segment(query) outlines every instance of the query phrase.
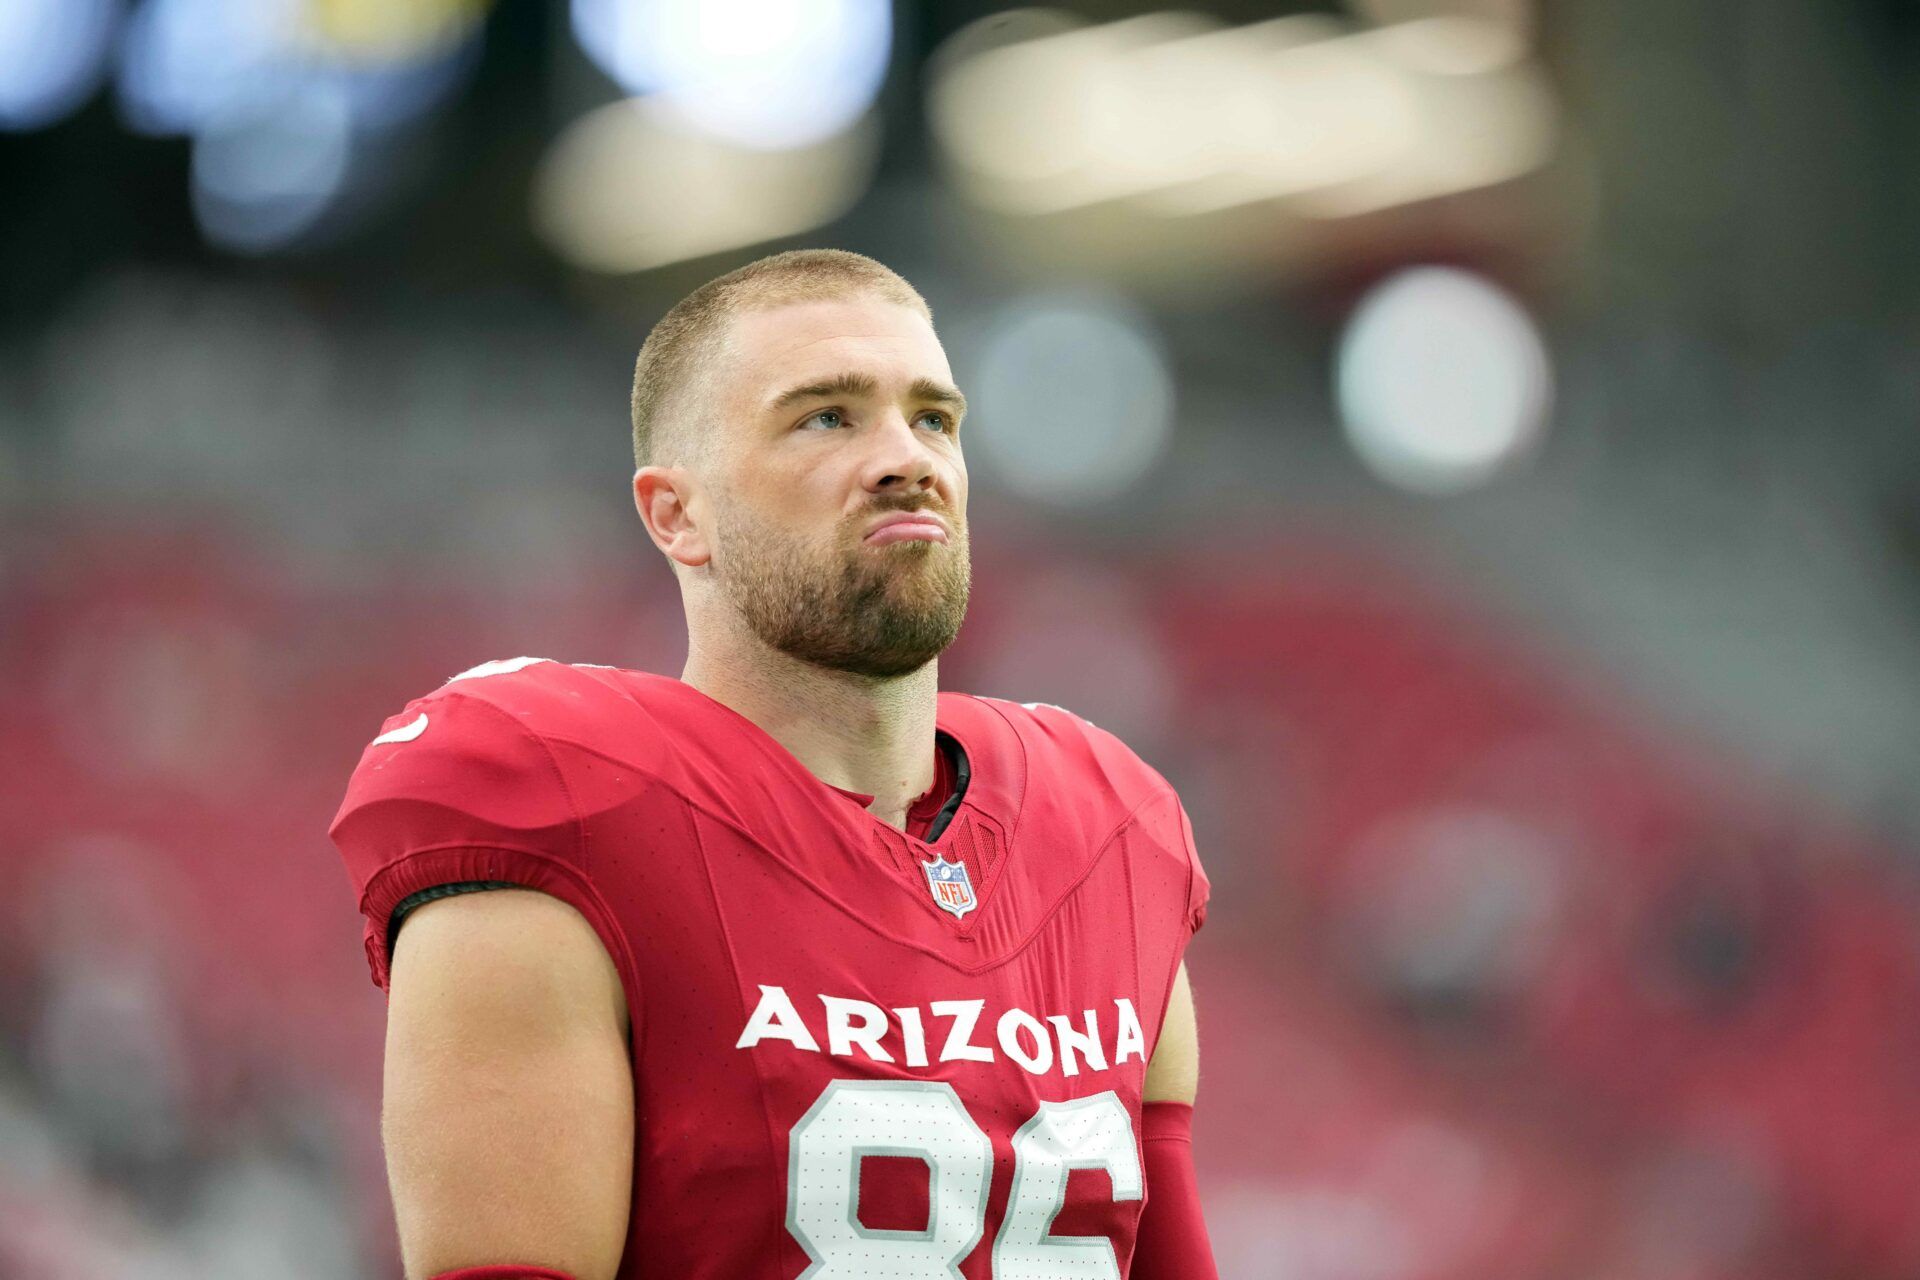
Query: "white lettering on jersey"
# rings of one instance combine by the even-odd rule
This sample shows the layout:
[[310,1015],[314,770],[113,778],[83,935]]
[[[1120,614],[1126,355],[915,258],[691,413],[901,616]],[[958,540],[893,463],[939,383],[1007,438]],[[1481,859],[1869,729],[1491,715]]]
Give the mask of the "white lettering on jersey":
[[540,662],[547,662],[553,660],[534,656],[523,656],[510,659],[491,660],[470,668],[451,677],[446,683],[511,673]]
[[991,1049],[971,1044],[971,1035],[986,1001],[978,999],[969,1001],[934,1001],[929,1008],[936,1017],[951,1017],[954,1021],[939,1055],[939,1061],[968,1061],[991,1062],[995,1059]]
[[[1053,1061],[1053,1046],[1044,1026],[1030,1014],[1016,1008],[1007,1010],[998,1021],[996,1030],[1001,1048],[1011,1058],[1032,1074],[1044,1074],[1051,1068]],[[1021,1043],[1019,1035],[1021,1031],[1029,1032],[1034,1042],[1031,1051]]]
[[1065,1015],[1050,1015],[1048,1021],[1054,1028],[1059,1047],[1059,1056],[1062,1073],[1069,1077],[1075,1076],[1080,1070],[1076,1052],[1084,1055],[1091,1070],[1107,1070],[1107,1060],[1098,1036],[1097,1012],[1091,1008],[1082,1012],[1086,1029],[1084,1034],[1074,1028],[1070,1018]]
[[892,1011],[900,1022],[904,1039],[906,1064],[915,1067],[924,1067],[928,1065],[924,1031],[920,1010],[916,1007],[896,1007]]
[[[987,1004],[984,999],[932,1001],[929,1005],[885,1008],[868,1000],[819,995],[824,1014],[826,1053],[840,1057],[863,1056],[874,1062],[893,1063],[896,1055],[884,1042],[896,1032],[907,1067],[930,1066],[926,1014],[949,1020],[937,1061],[995,1063],[1003,1055],[1031,1074],[1101,1072],[1146,1058],[1145,1035],[1131,999],[1116,998],[1115,1040],[1105,1042],[1097,1009],[1084,1009],[1079,1016],[1054,1014],[1042,1019],[1018,1007],[1002,1010],[993,1024],[996,1048],[973,1041]],[[822,1053],[819,1041],[781,985],[760,984],[760,997],[735,1046],[748,1050],[768,1041],[783,1041],[803,1051]]]
[[405,743],[419,738],[428,726],[429,718],[427,713],[422,712],[415,720],[404,726],[384,732],[372,739],[372,744]]
[[879,1044],[887,1029],[886,1011],[879,1006],[866,1001],[821,995],[820,999],[827,1012],[829,1053],[835,1056],[852,1056],[852,1046],[857,1043],[870,1060],[893,1063],[894,1057]]
[[1128,1061],[1129,1057],[1145,1059],[1144,1037],[1140,1022],[1131,1002],[1123,997],[1115,1000],[1119,1025],[1114,1063],[1116,1067]]
[[736,1048],[750,1048],[767,1039],[785,1040],[802,1049],[819,1053],[819,1046],[782,987],[761,984],[759,1002],[736,1043]]

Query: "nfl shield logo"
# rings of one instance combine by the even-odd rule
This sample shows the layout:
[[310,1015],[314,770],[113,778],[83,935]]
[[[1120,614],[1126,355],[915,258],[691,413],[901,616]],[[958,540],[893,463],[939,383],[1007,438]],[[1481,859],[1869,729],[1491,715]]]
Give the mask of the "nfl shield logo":
[[922,864],[934,903],[959,919],[978,905],[965,862],[948,862],[937,852],[933,860]]

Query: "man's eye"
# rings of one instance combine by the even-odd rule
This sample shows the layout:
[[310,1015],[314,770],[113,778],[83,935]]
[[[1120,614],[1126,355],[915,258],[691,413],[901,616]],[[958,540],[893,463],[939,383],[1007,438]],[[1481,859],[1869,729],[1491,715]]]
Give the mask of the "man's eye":
[[954,429],[954,422],[944,411],[929,411],[921,417],[938,419],[937,429],[944,433],[951,433]]
[[[803,425],[810,424],[824,418],[829,418],[840,420],[843,416],[839,410],[830,409],[817,412],[804,421]],[[826,424],[831,427],[840,425],[839,421]]]

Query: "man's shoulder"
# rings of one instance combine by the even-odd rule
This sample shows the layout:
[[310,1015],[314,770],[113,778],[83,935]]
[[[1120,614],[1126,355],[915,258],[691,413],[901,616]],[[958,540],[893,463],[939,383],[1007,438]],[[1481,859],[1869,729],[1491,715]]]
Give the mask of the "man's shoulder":
[[571,663],[543,657],[523,656],[486,661],[459,673],[407,705],[390,723],[405,725],[422,713],[431,719],[436,708],[460,703],[484,705],[489,711],[466,719],[476,726],[491,724],[497,733],[551,743],[566,742],[604,746],[609,739],[667,747],[699,717],[698,701],[681,681],[652,673],[592,663]]
[[[514,833],[578,831],[583,822],[604,811],[632,807],[645,797],[664,798],[678,787],[668,780],[684,776],[682,739],[701,731],[685,685],[665,677],[610,667],[522,657],[489,661],[464,670],[391,714],[364,747],[331,828],[336,838],[360,838],[381,857],[402,842],[414,847],[463,840],[494,846],[510,843]],[[405,842],[392,839],[397,826],[409,832]]]
[[1007,743],[1016,745],[1024,792],[1014,817],[1018,841],[1047,847],[1049,866],[1075,883],[1086,862],[1115,847],[1123,850],[1144,896],[1170,903],[1175,916],[1199,922],[1206,892],[1185,810],[1172,784],[1116,734],[1067,709],[1053,704],[945,694],[966,703],[943,704],[943,719],[953,722],[969,711],[977,717],[992,716],[1007,726]]
[[665,677],[598,664],[567,662],[544,657],[523,656],[485,661],[453,675],[415,701],[428,703],[449,698],[470,698],[485,702],[516,716],[564,714],[563,710],[589,709],[607,699],[644,700],[665,691],[657,687],[673,683]]
[[1127,809],[1159,797],[1174,798],[1171,784],[1120,737],[1072,710],[1048,702],[1022,702],[988,696],[954,693],[942,696],[956,701],[949,706],[967,705],[1003,721],[1024,758],[1028,775],[1057,788],[1062,784],[1084,794],[1100,796]]
[[421,899],[485,887],[520,886],[560,897],[589,919],[618,960],[618,930],[592,886],[611,864],[594,855],[589,833],[604,812],[663,812],[649,803],[671,803],[669,788],[658,785],[661,733],[644,711],[661,677],[528,657],[479,663],[406,703],[365,746],[328,832],[344,860],[368,924],[365,943],[374,981],[385,987],[396,920]]
[[570,756],[617,760],[633,772],[657,777],[669,770],[681,740],[700,729],[685,685],[666,677],[611,667],[526,656],[484,662],[456,674],[388,716],[364,750],[349,786],[348,807],[360,796],[393,796],[423,789],[436,794],[456,785],[462,793],[567,792],[576,784]]

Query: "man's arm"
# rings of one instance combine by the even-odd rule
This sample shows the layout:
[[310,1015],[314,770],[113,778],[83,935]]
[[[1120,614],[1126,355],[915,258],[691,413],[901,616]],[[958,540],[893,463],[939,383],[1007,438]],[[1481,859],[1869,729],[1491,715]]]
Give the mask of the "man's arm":
[[382,1130],[405,1274],[415,1280],[462,1268],[513,1263],[550,1268],[584,1280],[612,1280],[622,1257],[630,1207],[634,1117],[626,999],[616,969],[592,927],[572,906],[537,891],[507,888],[431,901],[408,917],[397,939],[390,987]]
[[1134,1280],[1217,1280],[1218,1275],[1200,1208],[1191,1149],[1191,1119],[1198,1078],[1197,1028],[1188,976],[1183,962],[1177,971],[1160,1034],[1144,1080],[1142,1149],[1147,1201],[1141,1214],[1129,1276]]
[[1196,1098],[1198,1070],[1197,1025],[1187,971],[1183,961],[1176,973],[1155,1051],[1148,1066],[1143,1087],[1143,1100],[1148,1103],[1173,1102],[1191,1106]]

